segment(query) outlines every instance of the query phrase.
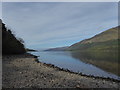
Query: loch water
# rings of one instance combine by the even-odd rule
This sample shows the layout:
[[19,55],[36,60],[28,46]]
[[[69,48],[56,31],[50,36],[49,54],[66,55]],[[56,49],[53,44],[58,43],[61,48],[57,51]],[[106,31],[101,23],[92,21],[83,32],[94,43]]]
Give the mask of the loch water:
[[118,67],[119,63],[118,58],[116,53],[105,52],[97,53],[90,53],[78,52],[62,51],[40,51],[36,52],[31,52],[31,54],[36,55],[41,57],[38,57],[39,61],[44,63],[51,64],[52,64],[61,68],[67,69],[74,72],[78,72],[83,74],[96,76],[101,77],[107,78],[107,77],[115,79],[120,80],[120,75],[118,73]]

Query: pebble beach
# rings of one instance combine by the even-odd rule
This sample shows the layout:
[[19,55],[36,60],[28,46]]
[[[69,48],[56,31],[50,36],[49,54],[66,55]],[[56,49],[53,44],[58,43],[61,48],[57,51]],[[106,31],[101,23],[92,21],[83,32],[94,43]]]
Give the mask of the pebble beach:
[[30,54],[26,53],[27,54],[15,55],[3,55],[2,59],[3,61],[2,67],[3,67],[2,83],[2,87],[5,88],[119,88],[119,86],[120,82],[114,81],[113,80],[97,78],[84,76],[74,73],[72,73],[68,71],[62,70],[58,68],[54,67],[51,67],[51,65],[47,65],[41,62],[38,62],[37,57],[34,56]]

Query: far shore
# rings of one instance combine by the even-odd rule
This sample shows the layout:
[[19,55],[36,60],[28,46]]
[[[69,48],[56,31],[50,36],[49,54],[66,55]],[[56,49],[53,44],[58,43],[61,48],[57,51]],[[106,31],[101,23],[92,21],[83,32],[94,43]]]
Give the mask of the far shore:
[[75,73],[71,71],[60,68],[56,66],[50,64],[46,64],[38,61],[37,56],[36,56],[26,53],[27,54],[15,55],[4,55],[3,58],[3,88],[118,88],[120,81],[118,80],[107,78],[97,77],[85,75],[81,73]]

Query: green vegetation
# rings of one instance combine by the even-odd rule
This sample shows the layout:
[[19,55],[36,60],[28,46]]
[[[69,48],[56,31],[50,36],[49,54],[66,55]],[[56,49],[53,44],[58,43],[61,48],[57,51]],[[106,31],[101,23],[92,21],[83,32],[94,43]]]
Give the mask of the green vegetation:
[[3,24],[1,20],[0,20],[2,24],[1,25],[3,26],[0,26],[1,27],[3,28],[1,28],[0,29],[2,29],[2,54],[21,54],[26,52],[25,48],[23,43],[25,42],[20,38],[18,40],[9,28],[8,30],[5,26],[5,24]]
[[120,40],[118,36],[118,29],[119,31],[118,27],[117,27],[110,29],[99,34],[94,36],[95,37],[93,37],[89,39],[87,39],[72,45],[67,49],[66,50],[74,51],[78,50],[79,51],[97,51],[95,52],[100,51],[116,51],[114,52],[118,51],[120,42]]
[[118,51],[119,46],[118,45],[120,42],[120,40],[109,40],[111,41],[101,42],[90,43],[82,44],[78,44],[74,46],[72,46],[67,50],[74,51],[78,50],[79,52],[79,50],[82,51],[116,51],[114,52]]
[[103,32],[97,35],[96,35],[93,37],[82,41],[74,44],[70,46],[67,50],[71,51],[72,56],[75,58],[79,59],[84,62],[92,64],[103,69],[104,70],[108,71],[120,76],[120,73],[118,73],[118,67],[120,64],[120,60],[118,59],[120,54],[119,52],[120,46],[120,38],[118,36],[120,26],[113,28]]

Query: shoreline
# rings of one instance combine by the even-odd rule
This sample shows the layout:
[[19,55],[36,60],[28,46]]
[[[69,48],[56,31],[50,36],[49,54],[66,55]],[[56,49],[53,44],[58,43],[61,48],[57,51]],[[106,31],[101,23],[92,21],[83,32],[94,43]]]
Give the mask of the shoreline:
[[[75,72],[67,69],[61,68],[57,66],[56,66],[53,64],[49,64],[42,62],[38,61],[40,60],[37,58],[41,56],[37,56],[32,54],[30,55],[33,56],[37,59],[34,60],[38,63],[41,63],[49,67],[55,68],[59,70],[71,73],[76,74],[83,76],[88,77],[99,79],[111,80],[112,81],[116,82],[120,82],[120,80],[108,77],[103,77],[91,75],[83,74],[82,72],[78,73],[80,72]],[[30,53],[29,52],[29,54],[30,54]]]
[[52,64],[49,64],[41,62],[37,59],[35,60],[37,63],[41,63],[49,67],[55,68],[61,71],[70,72],[68,73],[77,74],[83,76],[97,79],[110,80],[116,82],[120,82],[120,80],[112,78],[106,77],[102,77],[98,76],[90,75],[85,74],[72,71],[67,69],[61,68]]
[[[120,84],[120,82],[119,80],[115,80],[110,78],[106,78],[91,76],[85,75],[81,73],[76,73],[66,69],[60,68],[54,65],[50,64],[43,63],[39,61],[38,62],[37,56],[33,55],[29,53],[22,55],[9,55],[3,56],[3,88],[13,88],[11,87],[18,88],[22,88],[27,87],[32,88],[30,87],[42,88],[46,87],[50,88],[52,87],[56,87],[60,88],[65,87],[70,88],[68,87],[77,88],[109,88],[111,87],[118,88],[118,84]],[[32,82],[28,80],[32,78]],[[20,87],[18,84],[20,84],[21,83]],[[9,58],[10,60],[10,61],[8,60]],[[79,85],[78,83],[79,81]],[[27,78],[28,77],[30,78]],[[43,82],[40,82],[41,81]],[[11,84],[12,83],[14,84]]]

